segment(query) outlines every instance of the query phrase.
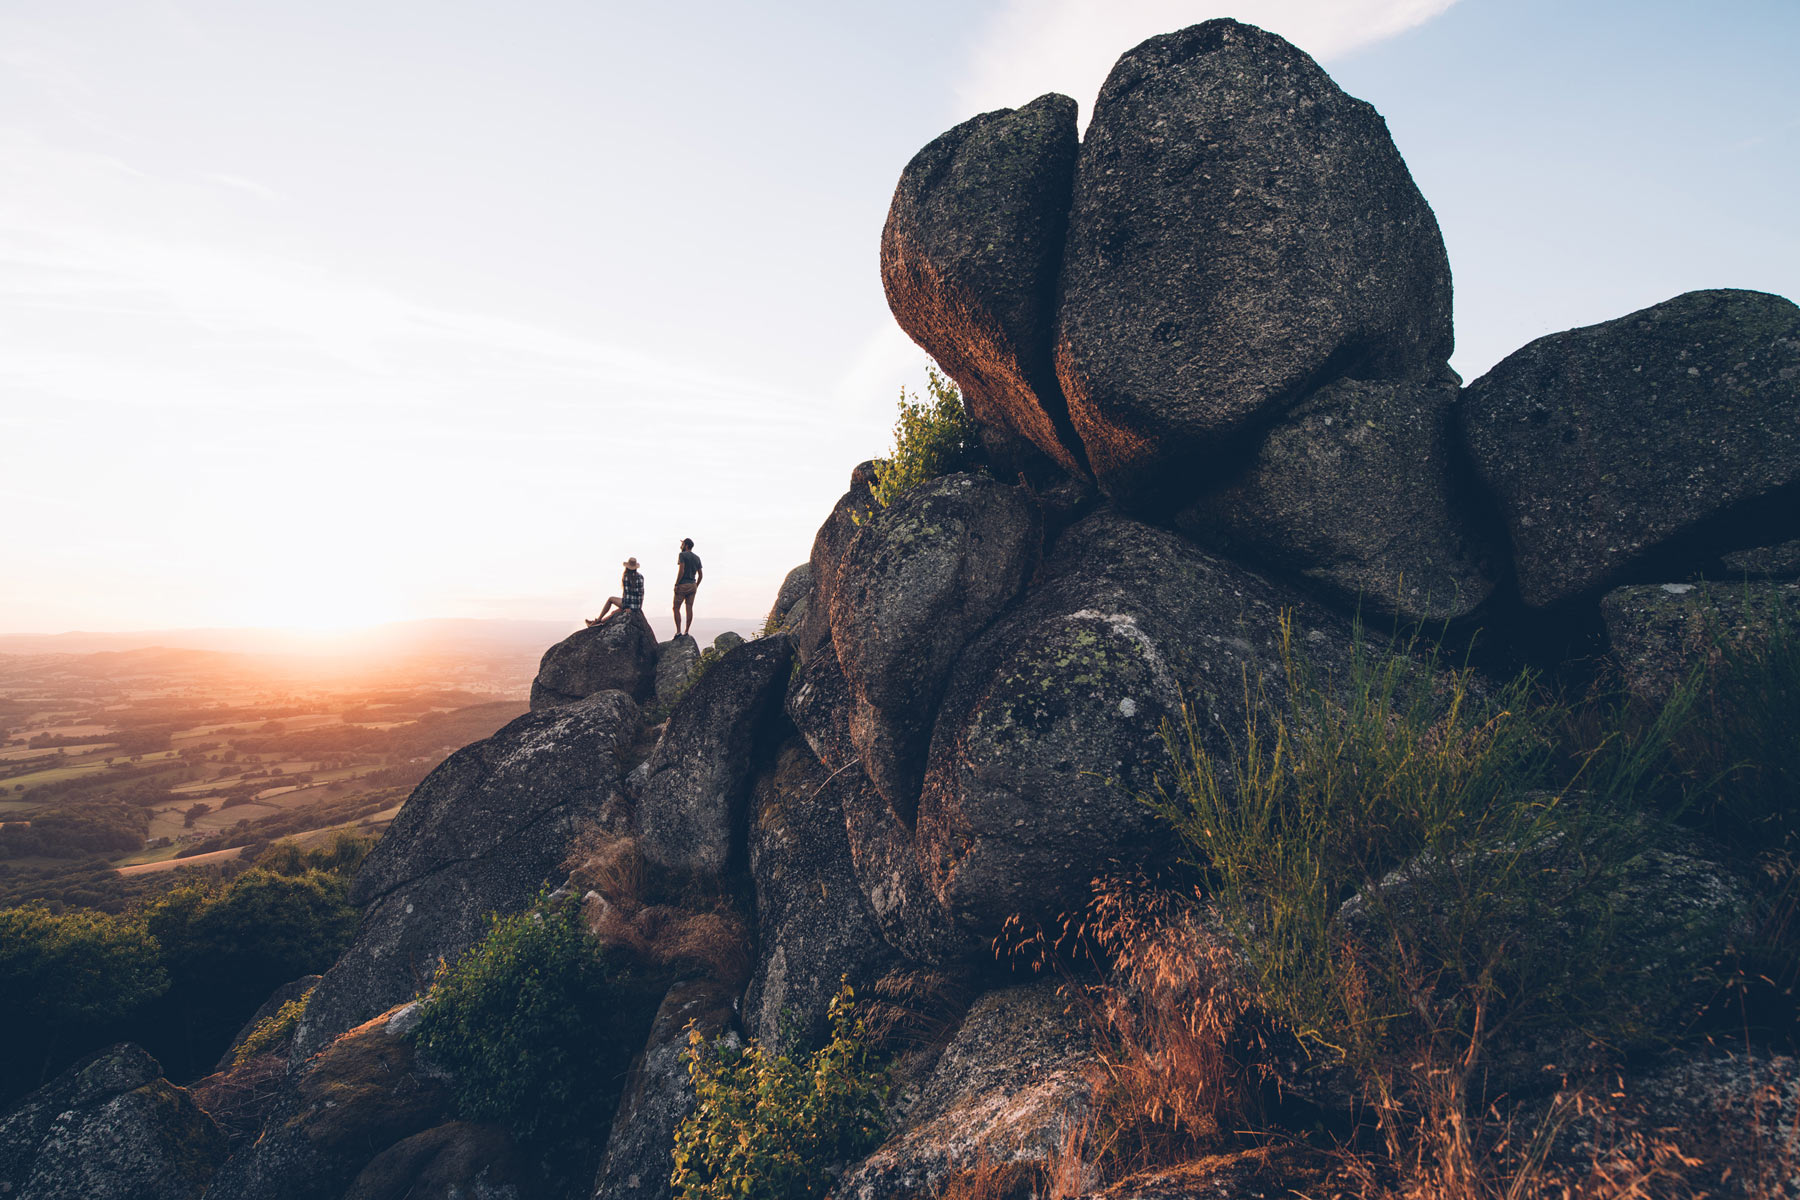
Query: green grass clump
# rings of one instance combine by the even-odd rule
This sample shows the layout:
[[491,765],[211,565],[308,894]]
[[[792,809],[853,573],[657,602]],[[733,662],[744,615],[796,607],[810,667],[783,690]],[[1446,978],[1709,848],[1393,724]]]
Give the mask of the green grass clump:
[[258,1023],[233,1054],[232,1066],[240,1066],[250,1059],[273,1048],[289,1039],[304,1014],[314,988],[309,988],[305,993],[283,1004],[275,1013]]
[[608,956],[584,926],[575,902],[541,903],[510,917],[493,916],[487,935],[452,965],[441,967],[411,1037],[426,1056],[449,1072],[459,1115],[472,1120],[497,1122],[524,1140],[549,1141],[575,1131],[605,1130],[632,1056],[641,1046],[654,1000],[616,959]]
[[1484,691],[1467,670],[1450,670],[1418,646],[1373,649],[1357,635],[1346,671],[1326,679],[1285,644],[1283,703],[1259,680],[1246,681],[1243,727],[1231,730],[1229,754],[1215,753],[1192,713],[1164,735],[1176,765],[1173,787],[1146,798],[1179,835],[1232,933],[1263,1010],[1316,1049],[1351,1067],[1378,1106],[1397,1104],[1411,1063],[1430,1062],[1455,1092],[1473,1076],[1495,1038],[1535,1023],[1579,1028],[1604,1038],[1631,1019],[1633,1006],[1617,987],[1618,956],[1609,902],[1624,869],[1645,849],[1652,826],[1635,803],[1645,781],[1669,764],[1672,737],[1692,701],[1687,691],[1634,733],[1610,729],[1584,750],[1569,749],[1570,710],[1539,695],[1531,675]]
[[869,1038],[848,985],[830,1003],[830,1035],[823,1047],[803,1058],[770,1050],[753,1041],[738,1047],[709,1042],[697,1031],[691,1031],[688,1068],[696,1093],[696,1109],[677,1126],[671,1182],[677,1200],[804,1200],[825,1195],[834,1166],[853,1161],[879,1144],[883,1134],[884,1078],[869,1049]]
[[894,433],[894,445],[887,458],[876,463],[872,494],[877,504],[886,508],[897,496],[929,480],[969,468],[979,460],[979,442],[972,422],[964,411],[961,395],[955,384],[933,367],[927,368],[927,400],[901,390]]

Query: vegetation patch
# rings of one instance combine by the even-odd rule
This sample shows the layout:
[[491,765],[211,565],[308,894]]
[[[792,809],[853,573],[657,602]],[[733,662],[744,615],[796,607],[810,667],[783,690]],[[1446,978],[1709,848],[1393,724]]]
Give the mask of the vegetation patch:
[[655,996],[616,955],[606,953],[583,924],[577,904],[544,900],[516,916],[493,916],[487,935],[454,963],[443,965],[425,1000],[420,1018],[411,1035],[424,1055],[451,1073],[458,1112],[467,1119],[499,1123],[524,1140],[547,1144],[560,1138],[603,1137],[633,1054],[642,1046]]
[[671,1185],[678,1200],[807,1200],[824,1195],[836,1170],[878,1146],[884,1132],[885,1079],[871,1052],[869,1035],[857,1010],[852,990],[846,985],[830,1003],[830,1034],[825,1044],[808,1056],[773,1052],[754,1040],[740,1046],[711,1041],[691,1030],[687,1066],[696,1094],[695,1110],[677,1126]]
[[929,480],[976,466],[980,459],[980,444],[972,423],[964,410],[960,393],[955,384],[933,367],[927,369],[927,400],[901,390],[891,452],[876,464],[872,494],[877,504],[885,508],[899,495]]

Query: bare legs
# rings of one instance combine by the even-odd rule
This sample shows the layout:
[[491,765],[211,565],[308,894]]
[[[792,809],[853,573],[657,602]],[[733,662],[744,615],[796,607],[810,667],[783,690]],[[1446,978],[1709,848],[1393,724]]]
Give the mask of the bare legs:
[[604,623],[609,619],[609,615],[616,610],[620,612],[624,611],[619,597],[609,597],[600,615],[596,618],[588,620],[586,623],[589,628]]

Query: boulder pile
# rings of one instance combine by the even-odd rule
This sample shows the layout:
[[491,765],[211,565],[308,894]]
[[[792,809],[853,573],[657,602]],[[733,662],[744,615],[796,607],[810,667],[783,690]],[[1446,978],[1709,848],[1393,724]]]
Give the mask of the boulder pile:
[[[580,632],[545,653],[528,716],[453,756],[419,786],[354,884],[365,918],[356,944],[318,985],[293,1043],[284,1093],[260,1141],[236,1150],[207,1196],[363,1196],[416,1168],[519,1195],[506,1136],[449,1122],[435,1078],[390,1037],[401,1004],[479,936],[486,913],[519,911],[560,878],[580,836],[628,844],[650,888],[744,905],[752,932],[733,953],[699,954],[672,978],[597,1169],[595,1200],[668,1197],[670,1130],[694,1102],[679,1054],[688,1021],[709,1038],[812,1039],[841,982],[866,990],[929,977],[959,996],[887,1144],[845,1174],[842,1195],[874,1200],[911,1193],[986,1153],[1045,1158],[1088,1116],[1092,1079],[1054,993],[995,972],[992,937],[1079,908],[1095,875],[1165,862],[1168,842],[1138,798],[1170,775],[1164,723],[1190,709],[1208,751],[1228,754],[1221,728],[1253,678],[1280,709],[1283,655],[1295,648],[1326,671],[1348,662],[1356,620],[1433,623],[1454,639],[1481,628],[1509,667],[1567,631],[1600,631],[1634,686],[1653,694],[1707,650],[1700,627],[1743,629],[1800,607],[1800,308],[1781,297],[1732,289],[1690,293],[1608,322],[1535,340],[1465,387],[1452,370],[1451,282],[1442,236],[1379,115],[1282,38],[1224,19],[1148,40],[1119,59],[1078,138],[1075,101],[1055,94],[958,124],[906,164],[880,241],[881,276],[896,320],[958,383],[986,451],[985,469],[937,478],[881,506],[861,463],[753,641],[664,645],[630,620]],[[146,1093],[153,1069],[129,1062],[115,1087],[69,1079],[22,1118],[39,1146],[50,1108],[79,1113]],[[351,1138],[326,1085],[372,1061],[411,1091],[405,1105],[356,1089],[373,1133]],[[1648,875],[1634,903],[1663,912],[1654,881],[1711,878],[1703,864]],[[1719,885],[1720,926],[1740,917],[1741,892]],[[8,1151],[8,1180],[55,1168]]]

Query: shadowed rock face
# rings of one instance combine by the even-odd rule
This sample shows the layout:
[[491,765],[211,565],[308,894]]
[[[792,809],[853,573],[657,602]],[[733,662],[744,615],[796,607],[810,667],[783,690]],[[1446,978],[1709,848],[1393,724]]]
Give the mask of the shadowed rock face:
[[226,1138],[185,1092],[163,1080],[159,1063],[137,1045],[119,1044],[87,1056],[0,1116],[0,1195],[28,1200],[191,1200],[199,1196],[226,1155]]
[[1500,551],[1479,538],[1460,508],[1453,480],[1464,468],[1454,457],[1447,421],[1459,384],[1448,370],[1440,383],[1344,381],[1319,390],[1284,415],[1258,448],[1250,464],[1221,487],[1207,492],[1176,516],[1176,527],[1200,544],[1298,578],[1345,606],[1410,620],[1441,620],[1468,615],[1493,591]]
[[848,718],[851,700],[835,655],[818,655],[791,679],[786,699],[786,712],[827,774],[821,790],[821,800],[842,810],[856,880],[887,942],[910,960],[938,964],[965,957],[975,950],[975,942],[956,927],[923,875],[912,826],[903,821],[867,777],[849,735]]
[[621,1105],[611,1127],[604,1157],[596,1179],[593,1200],[665,1200],[669,1196],[675,1126],[693,1111],[695,1094],[683,1061],[690,1026],[708,1040],[732,1035],[734,995],[728,986],[708,979],[677,982],[666,994],[654,1018],[645,1049],[633,1067]]
[[1800,582],[1738,581],[1638,585],[1615,589],[1601,598],[1600,607],[1613,653],[1627,687],[1643,700],[1662,704],[1696,664],[1719,662],[1725,646],[1741,650],[1761,642],[1778,623],[1800,630]]
[[752,761],[768,718],[779,713],[792,658],[792,643],[784,633],[743,644],[722,658],[696,682],[671,715],[667,729],[650,758],[644,789],[635,811],[639,845],[648,861],[681,874],[717,878],[735,861],[741,863]]
[[1694,291],[1613,321],[1543,337],[1509,356],[1466,389],[1458,404],[1458,426],[1480,479],[1496,498],[1512,545],[1520,595],[1527,605],[1543,607],[1622,583],[1684,578],[1726,551],[1800,536],[1800,308],[1782,297],[1741,290]]
[[1159,735],[1164,719],[1179,720],[1184,699],[1195,707],[1202,734],[1216,752],[1229,752],[1216,726],[1241,728],[1244,679],[1261,677],[1273,703],[1283,696],[1282,614],[1291,611],[1294,643],[1308,659],[1326,671],[1341,666],[1350,641],[1347,623],[1291,590],[1198,550],[1177,536],[1104,509],[1067,530],[1043,568],[1042,583],[963,654],[940,710],[916,827],[922,866],[933,889],[959,922],[976,934],[993,934],[1014,913],[1039,922],[1081,906],[1095,874],[1138,865],[1168,848],[1138,796],[1172,765]]
[[641,702],[649,697],[655,684],[658,644],[646,621],[626,615],[576,633],[547,650],[531,689],[530,705],[534,711],[561,704],[572,703],[602,691],[618,690]]
[[451,1095],[444,1077],[416,1058],[406,1035],[416,1021],[416,1003],[386,1011],[344,1034],[292,1074],[259,1140],[237,1153],[217,1172],[207,1193],[208,1200],[336,1200],[368,1164],[389,1147],[450,1120]]
[[867,774],[895,810],[908,818],[914,813],[936,706],[959,653],[1019,593],[1037,565],[1041,544],[1041,518],[1024,491],[975,474],[954,474],[918,486],[867,517],[846,555],[832,601],[832,640],[851,695],[848,730]]
[[1146,41],[1120,58],[1102,89],[1081,149],[1063,267],[1056,350],[1057,374],[1090,463],[1107,494],[1161,507],[1198,483],[1195,463],[1218,457],[1220,439],[1245,432],[1334,378],[1397,379],[1433,376],[1452,352],[1450,273],[1437,225],[1373,107],[1344,94],[1311,58],[1279,37],[1233,21],[1216,20]]
[[874,478],[874,463],[866,460],[853,469],[849,489],[837,502],[816,533],[809,559],[812,586],[809,596],[795,603],[788,625],[799,629],[795,644],[797,655],[804,664],[822,649],[829,653],[831,633],[830,608],[844,558],[861,527],[861,522],[878,509],[871,491]]
[[749,863],[755,890],[759,932],[757,963],[743,1004],[745,1032],[771,1046],[785,1046],[793,1033],[809,1045],[826,1031],[829,1002],[846,980],[860,992],[896,960],[871,913],[853,868],[839,792],[827,786],[828,773],[797,737],[781,749],[773,768],[757,780],[752,799]]
[[622,810],[619,754],[632,743],[639,716],[634,702],[614,691],[518,718],[490,738],[459,750],[422,781],[356,875],[349,898],[365,910],[357,940],[316,986],[295,1036],[291,1059],[297,1064],[341,1033],[429,985],[439,957],[453,961],[485,933],[488,913],[511,913],[525,908],[560,866],[576,830]]
[[1052,345],[1056,292],[1078,148],[1075,100],[1052,92],[1019,109],[981,114],[945,133],[921,150],[902,173],[881,238],[881,271],[889,305],[899,324],[959,385],[970,413],[979,422],[1028,440],[1066,471],[1083,474],[1082,458],[1054,372]]
[[680,695],[700,657],[700,651],[696,641],[691,635],[681,634],[658,646],[656,660],[654,694],[658,704],[670,704]]

